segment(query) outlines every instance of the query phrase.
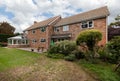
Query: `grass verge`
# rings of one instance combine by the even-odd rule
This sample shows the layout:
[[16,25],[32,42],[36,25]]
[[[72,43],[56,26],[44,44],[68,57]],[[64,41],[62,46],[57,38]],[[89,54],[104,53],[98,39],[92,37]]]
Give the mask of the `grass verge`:
[[[84,60],[80,60],[79,62],[80,66],[81,64],[82,66],[86,71],[90,73],[91,77],[93,74],[94,78],[95,78],[99,81],[120,81],[120,75],[119,75],[115,72],[113,70],[113,65],[109,64],[102,63],[98,64],[92,64]],[[95,77],[96,74],[97,77]]]

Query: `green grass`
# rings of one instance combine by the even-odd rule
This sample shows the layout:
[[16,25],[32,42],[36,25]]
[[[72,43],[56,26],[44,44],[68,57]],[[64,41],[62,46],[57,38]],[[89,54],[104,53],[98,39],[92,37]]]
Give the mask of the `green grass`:
[[87,71],[90,71],[91,76],[92,74],[97,76],[97,79],[101,81],[120,81],[120,75],[119,75],[115,72],[114,72],[113,68],[114,70],[113,65],[109,64],[101,63],[103,64],[92,64],[88,62],[84,61],[86,60],[82,60],[79,62],[81,66],[82,65],[86,70],[87,68]]
[[1,71],[12,68],[21,66],[28,65],[35,62],[35,61],[39,56],[39,54],[31,52],[29,52],[21,50],[8,48],[1,48],[0,46],[0,71]]

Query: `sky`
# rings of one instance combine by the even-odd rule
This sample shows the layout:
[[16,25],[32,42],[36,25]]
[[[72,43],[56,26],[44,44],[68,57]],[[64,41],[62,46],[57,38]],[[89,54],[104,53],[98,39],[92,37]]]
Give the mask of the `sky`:
[[110,16],[108,18],[108,24],[114,21],[114,18],[118,15],[120,15],[120,0],[0,0],[0,22],[6,22],[6,21],[16,28],[16,31],[14,32],[21,32],[25,29],[31,26],[34,22],[34,21],[38,21],[39,22],[43,20],[48,19],[48,18],[60,15],[64,18],[64,17],[68,17],[77,14],[87,11],[104,6],[108,6],[108,8],[110,12]]

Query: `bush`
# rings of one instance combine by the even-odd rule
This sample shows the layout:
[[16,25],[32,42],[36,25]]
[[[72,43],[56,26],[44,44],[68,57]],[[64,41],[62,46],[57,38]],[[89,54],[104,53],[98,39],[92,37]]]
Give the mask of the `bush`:
[[66,41],[63,41],[59,42],[52,46],[50,48],[48,52],[51,54],[54,53],[58,53],[63,54],[67,56],[67,55],[71,54],[72,51],[76,49],[76,43],[72,41],[64,40]]
[[71,54],[63,58],[66,60],[69,61],[74,61],[75,59],[75,55],[73,54]]
[[77,49],[71,52],[73,53],[70,54],[74,54],[76,59],[81,59],[82,57],[82,60],[85,56],[83,52]]
[[109,57],[108,58],[111,63],[117,63],[120,59],[120,36],[117,36],[113,38],[107,45],[107,46],[109,53]]
[[94,59],[95,57],[96,51],[96,47],[98,43],[102,38],[102,35],[100,31],[93,29],[89,30],[87,30],[80,32],[80,34],[78,36],[76,41],[77,45],[80,45],[81,47],[85,47],[86,49],[87,54],[84,56],[88,56],[86,57],[89,61],[89,59]]
[[55,59],[63,59],[64,57],[64,55],[62,54],[49,54],[48,52],[47,57],[49,57]]
[[7,46],[7,43],[1,43],[0,41],[0,47],[3,47]]
[[108,61],[108,57],[109,57],[108,51],[106,47],[100,47],[98,50],[98,54],[100,55],[100,59],[101,59],[106,62]]

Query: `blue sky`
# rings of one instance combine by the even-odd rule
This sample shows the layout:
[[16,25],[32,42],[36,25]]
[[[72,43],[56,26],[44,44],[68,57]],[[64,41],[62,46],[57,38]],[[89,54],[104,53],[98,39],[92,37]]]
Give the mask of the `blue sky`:
[[6,11],[6,6],[1,6],[0,9],[0,14],[7,17],[8,19],[12,19],[14,16],[14,14],[12,12]]
[[51,17],[55,16],[60,15],[63,17],[67,17],[73,15],[90,10],[100,7],[104,6],[108,6],[110,13],[110,15],[108,19],[108,23],[112,22],[116,16],[120,14],[120,5],[119,7],[120,0],[88,0],[0,0],[0,22],[6,21],[8,22],[16,28],[16,32],[21,32],[28,27],[33,24],[34,21],[39,21],[44,20]]

